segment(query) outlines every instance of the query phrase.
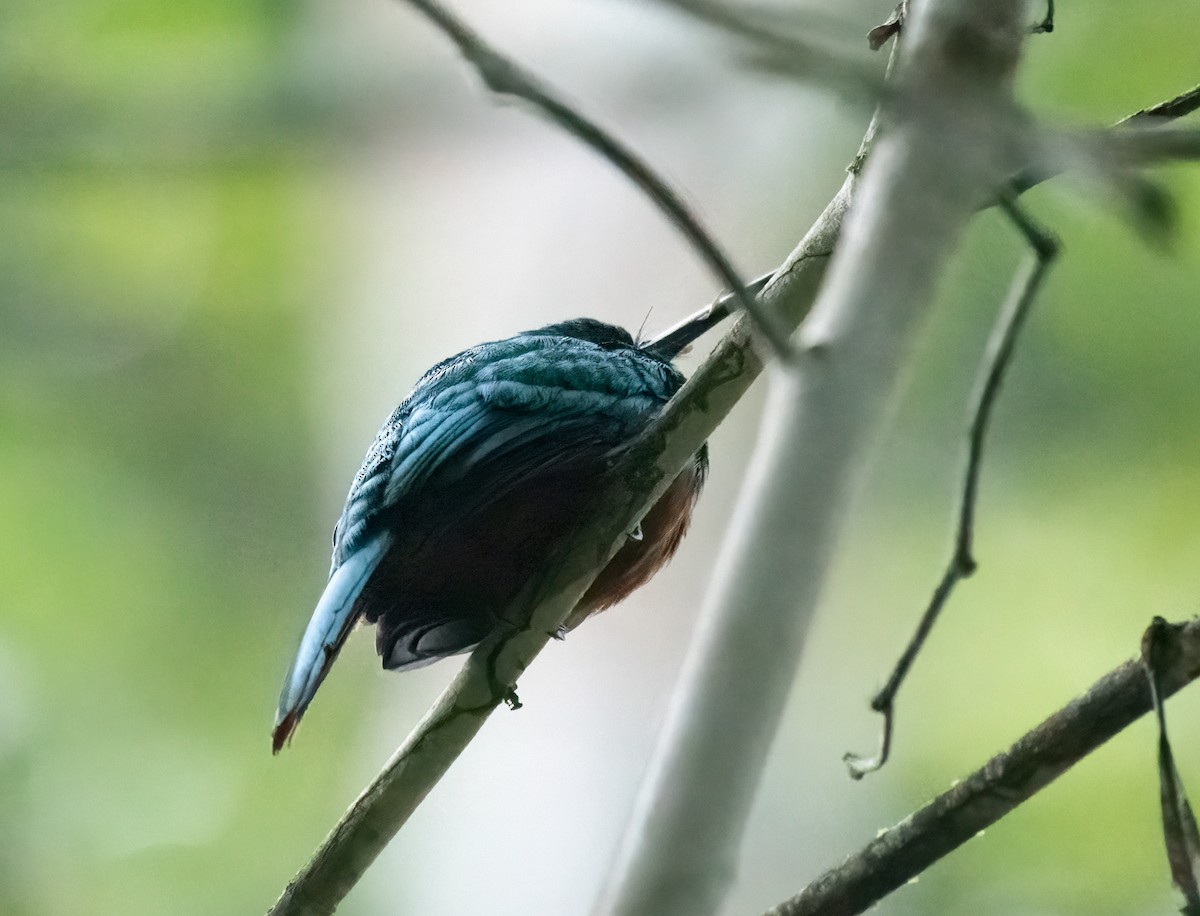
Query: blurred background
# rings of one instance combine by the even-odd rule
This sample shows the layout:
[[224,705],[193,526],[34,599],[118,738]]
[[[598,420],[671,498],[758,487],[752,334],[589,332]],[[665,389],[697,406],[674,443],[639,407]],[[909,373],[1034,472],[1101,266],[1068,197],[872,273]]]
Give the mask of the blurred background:
[[[536,118],[492,103],[441,38],[393,0],[298,4],[127,0],[9,0],[0,7],[0,602],[0,913],[11,916],[261,913],[452,676],[456,661],[401,676],[381,673],[369,633],[353,637],[290,749],[273,759],[267,741],[279,685],[327,573],[329,535],[353,473],[380,423],[427,365],[468,345],[581,314],[658,331],[717,292],[689,248],[610,167]],[[949,277],[908,390],[860,495],[752,821],[729,914],[755,913],[783,898],[965,774],[1132,653],[1150,616],[1191,617],[1200,597],[1200,171],[1180,166],[1159,175],[1179,201],[1180,231],[1168,250],[1149,248],[1094,185],[1060,180],[1029,195],[1029,207],[1062,237],[1067,251],[1033,318],[999,410],[985,469],[977,544],[981,572],[961,589],[901,697],[894,762],[861,784],[845,777],[841,753],[873,748],[878,724],[866,707],[914,623],[947,553],[966,399],[984,338],[1022,249],[994,213],[977,219]],[[499,712],[340,909],[348,916],[408,913],[585,914],[609,864],[655,737],[755,435],[759,389],[714,437],[710,485],[680,557],[643,592],[548,650],[521,683],[521,712]],[[869,112],[815,87],[777,82],[750,71],[720,37],[645,3],[463,0],[461,12],[624,136],[674,180],[749,276],[779,264],[840,183]],[[1153,731],[1144,721],[881,906],[881,913],[1151,914],[1174,910],[1159,831]],[[1062,123],[1102,124],[1195,85],[1200,8],[1188,0],[1060,5],[1056,32],[1031,41],[1020,93],[1032,110]],[[864,56],[862,34],[890,12],[891,0],[809,6],[817,35]],[[1171,701],[1172,724],[1184,777],[1200,792],[1200,689]]]

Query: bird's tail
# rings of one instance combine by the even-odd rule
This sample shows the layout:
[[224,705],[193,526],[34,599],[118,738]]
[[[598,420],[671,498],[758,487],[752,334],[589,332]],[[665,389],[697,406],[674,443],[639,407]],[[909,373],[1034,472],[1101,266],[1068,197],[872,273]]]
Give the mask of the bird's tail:
[[307,626],[297,654],[285,678],[272,736],[272,753],[277,753],[288,740],[327,673],[358,616],[354,610],[359,595],[391,544],[391,535],[384,531],[362,546],[333,572]]

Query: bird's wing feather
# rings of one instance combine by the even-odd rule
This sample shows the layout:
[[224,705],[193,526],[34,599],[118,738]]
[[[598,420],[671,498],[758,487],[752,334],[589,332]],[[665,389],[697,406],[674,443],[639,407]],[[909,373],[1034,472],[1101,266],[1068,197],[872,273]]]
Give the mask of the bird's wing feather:
[[[452,367],[437,378],[436,391],[421,383],[382,429],[352,487],[339,523],[333,565],[343,562],[379,527],[379,516],[430,485],[452,482],[486,466],[488,477],[486,492],[478,492],[480,508],[521,482],[548,469],[565,467],[577,459],[594,458],[629,441],[680,386],[682,378],[674,369],[634,353],[613,354],[577,341],[566,347],[560,338],[516,338],[490,346],[508,345],[508,352],[485,361],[471,359],[463,370]],[[541,351],[556,343],[561,352],[550,359]]]

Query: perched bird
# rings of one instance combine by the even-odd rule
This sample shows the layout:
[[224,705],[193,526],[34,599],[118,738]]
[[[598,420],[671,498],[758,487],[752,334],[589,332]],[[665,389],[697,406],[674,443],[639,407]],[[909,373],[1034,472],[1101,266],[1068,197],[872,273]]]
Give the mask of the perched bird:
[[[289,739],[355,623],[376,624],[376,648],[386,669],[407,670],[471,649],[492,630],[509,601],[542,567],[562,538],[585,523],[598,480],[685,381],[671,362],[690,342],[726,315],[719,302],[651,342],[639,345],[626,330],[590,318],[567,321],[467,349],[428,370],[379,431],[352,485],[334,530],[331,572],[284,683],[272,735],[275,753]],[[647,581],[669,560],[683,538],[707,471],[707,447],[701,448],[601,571],[577,608],[575,620],[617,603]]]

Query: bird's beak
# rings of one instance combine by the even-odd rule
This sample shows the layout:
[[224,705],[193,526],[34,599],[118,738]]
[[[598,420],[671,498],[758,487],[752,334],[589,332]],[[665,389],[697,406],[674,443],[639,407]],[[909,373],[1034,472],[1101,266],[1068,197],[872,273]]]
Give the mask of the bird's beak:
[[[736,307],[737,297],[733,292],[725,292],[705,308],[684,319],[661,334],[641,344],[639,348],[669,361],[674,359],[690,344],[729,316]],[[746,295],[756,296],[762,291],[773,276],[774,272],[763,275],[746,285]]]

